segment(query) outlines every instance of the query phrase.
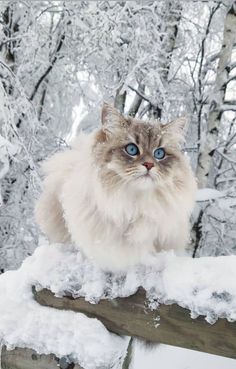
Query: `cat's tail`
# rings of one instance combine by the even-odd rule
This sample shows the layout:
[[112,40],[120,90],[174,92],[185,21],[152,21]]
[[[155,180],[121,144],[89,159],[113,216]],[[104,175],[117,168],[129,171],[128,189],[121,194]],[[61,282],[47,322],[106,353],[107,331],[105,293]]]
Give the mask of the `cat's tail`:
[[35,213],[36,220],[42,230],[48,237],[51,242],[68,242],[70,239],[70,235],[68,231],[64,217],[63,209],[60,200],[60,195],[62,187],[67,178],[67,177],[73,166],[75,159],[71,151],[65,151],[67,152],[58,153],[43,164],[43,170],[46,175],[43,184],[43,191],[39,199],[36,204]]

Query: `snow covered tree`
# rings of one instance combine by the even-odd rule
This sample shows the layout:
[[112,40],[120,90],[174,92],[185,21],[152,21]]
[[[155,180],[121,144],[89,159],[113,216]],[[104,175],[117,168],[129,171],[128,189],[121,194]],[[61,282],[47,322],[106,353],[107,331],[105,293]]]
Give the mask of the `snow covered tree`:
[[[215,72],[215,77],[213,74],[213,83],[204,100],[207,110],[205,117],[205,127],[199,126],[203,130],[200,137],[197,168],[197,176],[200,187],[215,187],[222,191],[222,198],[204,204],[199,211],[198,217],[194,226],[196,233],[194,255],[217,254],[229,254],[236,251],[235,244],[235,232],[236,220],[234,211],[235,197],[235,187],[233,187],[235,180],[235,152],[234,148],[235,140],[235,130],[234,126],[235,116],[235,110],[234,101],[231,101],[234,96],[232,85],[235,79],[233,68],[235,55],[234,50],[236,43],[236,4],[235,2],[228,6],[224,22],[224,29],[220,49],[210,57],[205,63],[203,75],[204,75],[212,62],[217,63],[215,67],[211,66],[211,70]],[[220,8],[219,4],[214,9]]]
[[[24,257],[34,249],[38,241],[38,231],[33,218],[34,199],[39,188],[38,164],[50,153],[54,151],[65,135],[71,128],[71,113],[73,105],[72,99],[78,94],[74,83],[76,77],[65,67],[63,62],[58,61],[64,57],[61,51],[65,37],[64,25],[69,22],[64,16],[64,11],[62,7],[58,13],[44,12],[50,3],[8,1],[10,2],[1,2],[1,18],[0,39],[1,57],[0,66],[1,80],[0,89],[1,93],[0,118],[1,152],[1,188],[2,206],[0,210],[1,223],[0,228],[1,245],[0,250],[0,269],[17,266]],[[71,100],[64,105],[60,102],[65,100],[65,95],[71,96]],[[65,86],[64,82],[67,77],[71,83]]]
[[[200,187],[206,187],[211,179],[209,177],[210,167],[213,165],[212,158],[218,147],[218,139],[221,132],[221,120],[224,113],[228,111],[234,111],[236,110],[234,102],[226,101],[227,86],[229,82],[229,76],[231,69],[230,67],[231,63],[233,49],[236,43],[236,3],[234,2],[228,11],[225,20],[224,31],[221,49],[219,53],[219,57],[214,84],[211,97],[209,95],[209,115],[207,121],[207,126],[206,137],[202,141],[198,160],[197,175]],[[232,81],[232,77],[230,77],[230,81]]]
[[0,144],[1,165],[0,169],[2,204],[0,211],[0,269],[16,267],[26,255],[31,252],[38,243],[38,230],[33,218],[34,202],[40,188],[40,177],[39,166],[42,160],[69,141],[79,129],[90,131],[99,124],[100,107],[103,101],[111,101],[124,113],[143,118],[158,118],[166,122],[177,116],[185,115],[189,116],[189,127],[185,146],[201,186],[209,186],[222,192],[222,198],[202,202],[194,219],[194,255],[228,253],[235,252],[236,235],[233,229],[236,221],[233,211],[235,204],[235,72],[235,2],[229,0],[221,1],[125,1],[61,1],[5,0],[0,2]]

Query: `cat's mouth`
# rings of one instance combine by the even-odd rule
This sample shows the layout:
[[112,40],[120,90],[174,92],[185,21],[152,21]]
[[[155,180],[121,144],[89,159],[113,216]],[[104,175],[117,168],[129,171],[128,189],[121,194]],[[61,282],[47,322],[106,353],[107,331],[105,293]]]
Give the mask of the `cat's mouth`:
[[141,174],[138,178],[146,179],[150,179],[150,180],[154,181],[154,178],[151,172],[150,171],[146,171],[148,172]]
[[152,173],[148,172],[140,174],[142,173],[140,173],[136,178],[133,183],[139,190],[153,190],[156,186],[156,176]]

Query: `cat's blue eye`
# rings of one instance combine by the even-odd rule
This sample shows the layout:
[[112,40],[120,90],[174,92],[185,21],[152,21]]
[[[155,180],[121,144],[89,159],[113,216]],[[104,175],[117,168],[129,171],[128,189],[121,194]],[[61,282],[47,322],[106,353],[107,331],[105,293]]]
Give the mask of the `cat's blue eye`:
[[155,150],[153,155],[154,155],[155,158],[159,160],[163,159],[164,158],[166,154],[164,148],[159,148]]
[[139,150],[137,146],[135,145],[136,144],[130,143],[129,144],[125,146],[125,150],[129,155],[134,156],[139,154]]

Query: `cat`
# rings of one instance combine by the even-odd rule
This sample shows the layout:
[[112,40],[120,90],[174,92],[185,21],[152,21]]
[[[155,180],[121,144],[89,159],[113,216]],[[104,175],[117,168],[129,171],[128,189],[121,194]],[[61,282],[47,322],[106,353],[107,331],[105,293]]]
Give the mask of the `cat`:
[[130,117],[125,117],[110,105],[104,103],[101,116],[102,127],[88,135],[80,133],[71,150],[56,154],[44,164],[45,177],[42,194],[36,206],[36,218],[43,232],[54,242],[72,242],[79,247],[86,256],[103,269],[109,271],[124,271],[132,265],[142,262],[151,254],[164,250],[183,250],[186,246],[189,236],[189,218],[194,205],[196,182],[188,161],[179,146],[184,139],[185,119],[180,118],[164,125],[156,121],[147,122]]

